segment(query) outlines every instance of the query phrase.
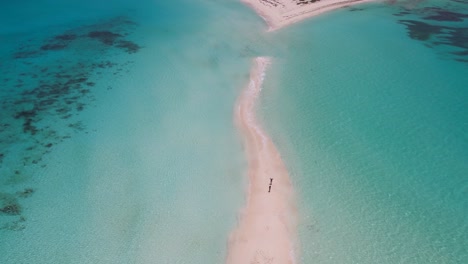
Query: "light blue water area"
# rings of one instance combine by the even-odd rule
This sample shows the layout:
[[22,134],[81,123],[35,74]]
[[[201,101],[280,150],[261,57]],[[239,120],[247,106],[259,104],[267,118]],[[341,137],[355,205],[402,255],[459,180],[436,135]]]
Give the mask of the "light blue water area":
[[284,43],[288,50],[275,59],[266,79],[261,112],[265,122],[287,163],[297,190],[300,210],[299,243],[301,263],[466,263],[468,259],[468,110],[468,67],[466,53],[467,5],[462,3],[455,9],[450,9],[444,1],[433,1],[419,7],[416,2],[407,1],[400,5],[386,5],[374,4],[345,9],[318,17],[275,34],[278,42]]
[[274,55],[274,63],[267,76],[261,110],[264,122],[283,154],[298,192],[300,215],[299,251],[302,263],[465,263],[467,258],[467,111],[466,15],[464,1],[406,1],[392,6],[368,5],[328,14],[275,33],[266,33],[261,19],[237,1],[61,1],[43,0],[4,3],[0,13],[0,263],[223,263],[228,235],[235,225],[237,214],[243,203],[245,161],[233,121],[233,107],[240,90],[246,82],[252,56]]
[[264,24],[251,10],[236,1],[33,1],[9,2],[0,10],[0,105],[0,263],[223,263],[229,232],[235,227],[237,214],[244,198],[244,160],[240,142],[233,121],[233,107],[240,90],[247,81],[251,58],[271,48],[263,32]]

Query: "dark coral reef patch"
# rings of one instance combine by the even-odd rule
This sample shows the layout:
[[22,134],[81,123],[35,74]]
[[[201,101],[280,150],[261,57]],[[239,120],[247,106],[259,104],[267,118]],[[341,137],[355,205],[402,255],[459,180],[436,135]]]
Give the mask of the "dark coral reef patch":
[[109,46],[113,45],[118,38],[122,37],[122,35],[108,31],[92,31],[88,33],[88,37],[95,39],[101,42],[106,45],[110,45]]
[[17,200],[14,196],[4,193],[0,193],[0,214],[13,215],[20,215],[22,211],[22,207],[21,206],[17,201]]
[[141,46],[126,38],[130,32],[128,32],[138,24],[125,17],[118,17],[109,21],[93,25],[66,31],[47,39],[40,45],[38,49],[34,49],[28,46],[24,46],[14,53],[13,57],[17,59],[23,59],[39,57],[50,51],[59,51],[68,49],[71,45],[75,44],[82,45],[91,40],[96,41],[108,47],[112,47],[123,50],[128,53],[134,53],[138,52]]
[[[79,116],[95,103],[97,90],[105,91],[109,90],[102,77],[119,74],[128,63],[121,63],[121,55],[119,62],[107,60],[105,55],[110,53],[109,59],[120,53],[125,56],[138,52],[141,46],[126,38],[136,29],[136,23],[125,17],[117,18],[95,24],[73,28],[43,39],[34,39],[19,43],[17,49],[12,51],[8,61],[3,61],[0,70],[2,88],[0,98],[0,168],[0,192],[0,229],[13,230],[25,229],[27,209],[21,204],[25,198],[32,197],[36,190],[32,187],[24,187],[33,176],[30,171],[46,167],[44,156],[55,150],[60,143],[78,133],[86,132],[86,125]],[[58,51],[71,56],[56,55]]]
[[120,40],[116,45],[116,47],[123,49],[129,54],[138,52],[141,47],[135,43],[127,40]]
[[400,20],[400,23],[406,26],[407,28],[408,34],[410,38],[423,41],[429,40],[433,37],[441,33],[444,28],[444,27],[434,25],[426,24],[428,23],[412,20]]
[[442,45],[450,47],[456,49],[455,51],[451,51],[450,54],[455,55],[455,60],[463,62],[467,59],[468,53],[468,28],[464,28],[440,25],[429,24],[424,22],[413,20],[400,20],[400,23],[406,26],[408,33],[409,37],[416,40],[428,42],[429,46],[437,46]]
[[463,1],[450,1],[442,6],[427,6],[419,8],[416,6],[410,9],[404,6],[401,7],[400,11],[393,14],[406,19],[399,20],[399,23],[405,25],[410,38],[424,42],[426,46],[431,48],[444,47],[437,50],[439,52],[449,56],[446,57],[461,62],[468,62],[468,6],[464,5],[448,3],[453,2],[467,3]]
[[34,189],[32,188],[25,188],[24,190],[20,191],[19,191],[16,193],[18,197],[23,198],[28,198],[34,193]]
[[463,21],[466,18],[468,18],[468,14],[461,13],[445,10],[441,8],[428,8],[427,11],[432,14],[423,17],[424,21],[425,20],[444,21],[459,22]]

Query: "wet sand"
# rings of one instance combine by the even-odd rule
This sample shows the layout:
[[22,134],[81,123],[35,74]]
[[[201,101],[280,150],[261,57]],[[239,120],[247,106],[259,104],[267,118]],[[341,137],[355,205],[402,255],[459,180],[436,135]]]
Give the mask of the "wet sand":
[[322,13],[336,9],[356,4],[373,1],[379,1],[377,0],[322,0],[314,2],[310,0],[240,0],[255,10],[266,22],[269,26],[269,30],[272,31]]
[[[297,211],[295,203],[294,192],[287,170],[276,147],[257,121],[255,116],[256,102],[261,91],[266,69],[271,62],[271,58],[259,57],[254,59],[250,75],[249,83],[243,91],[236,105],[235,120],[243,138],[248,162],[248,177],[249,183],[247,197],[247,204],[240,214],[240,218],[237,228],[230,234],[226,264],[251,264],[255,263],[284,264],[296,263],[296,231]],[[298,2],[309,2],[297,0],[241,0],[257,11],[268,24],[272,31],[315,15],[337,8],[373,0],[322,0],[318,2],[301,5],[297,5]]]
[[[276,147],[257,122],[255,116],[255,105],[261,90],[266,68],[270,63],[270,58],[260,57],[254,60],[249,83],[242,93],[236,106],[235,118],[244,140],[248,163],[248,175],[249,183],[247,197],[247,203],[240,216],[240,220],[237,229],[233,231],[229,239],[228,252],[226,263],[231,264],[270,263],[286,264],[295,263],[296,221],[297,210],[295,205],[293,188],[289,178],[287,170]],[[268,189],[272,178],[271,193]]]

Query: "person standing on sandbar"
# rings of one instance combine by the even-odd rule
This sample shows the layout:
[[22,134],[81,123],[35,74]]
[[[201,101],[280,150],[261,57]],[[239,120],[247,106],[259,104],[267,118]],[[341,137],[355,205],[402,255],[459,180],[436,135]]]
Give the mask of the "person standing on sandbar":
[[271,191],[273,178],[270,178],[269,191],[268,190],[269,194]]

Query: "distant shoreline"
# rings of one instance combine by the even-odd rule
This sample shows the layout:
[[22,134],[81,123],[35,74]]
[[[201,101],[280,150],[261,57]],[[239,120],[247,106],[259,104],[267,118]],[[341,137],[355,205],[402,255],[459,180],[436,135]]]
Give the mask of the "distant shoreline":
[[[378,0],[322,0],[315,2],[310,2],[306,4],[298,4],[300,0],[295,1],[291,0],[240,0],[244,3],[256,11],[258,15],[262,17],[269,26],[269,31],[273,31],[298,22],[311,17],[336,9],[352,5],[375,1]],[[304,3],[309,1],[303,1]]]

